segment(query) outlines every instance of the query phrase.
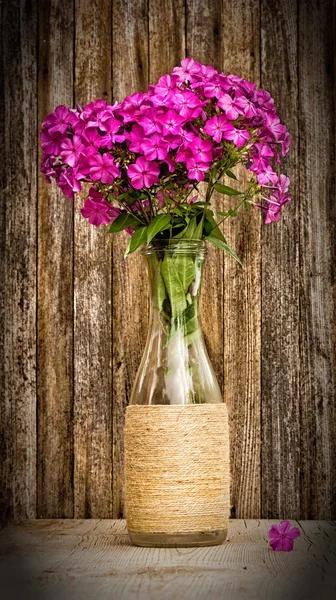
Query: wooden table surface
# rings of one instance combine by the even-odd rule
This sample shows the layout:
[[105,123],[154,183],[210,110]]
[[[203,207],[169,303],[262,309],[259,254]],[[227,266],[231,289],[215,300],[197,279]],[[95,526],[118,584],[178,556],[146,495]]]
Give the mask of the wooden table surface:
[[157,600],[260,599],[298,600],[336,598],[336,546],[335,523],[323,521],[291,521],[301,530],[301,537],[295,541],[294,551],[288,553],[272,551],[269,546],[267,532],[271,525],[277,521],[231,520],[228,539],[223,545],[208,548],[146,549],[132,546],[128,539],[125,521],[107,520],[36,520],[10,526],[0,532],[1,581],[0,596],[2,600],[27,599],[69,600],[86,599],[132,600],[153,599]]

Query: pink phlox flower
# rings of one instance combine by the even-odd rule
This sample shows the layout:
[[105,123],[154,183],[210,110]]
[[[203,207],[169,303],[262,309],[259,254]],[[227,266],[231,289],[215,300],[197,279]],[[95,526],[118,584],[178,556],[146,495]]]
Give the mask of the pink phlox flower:
[[148,98],[147,94],[136,92],[130,96],[126,97],[118,109],[118,113],[122,116],[125,123],[133,120],[134,115],[140,108],[145,102]]
[[187,203],[190,205],[194,204],[198,199],[198,195],[194,195],[192,198],[188,199],[187,198]]
[[239,83],[239,87],[242,91],[245,96],[247,94],[249,98],[253,101],[253,97],[255,92],[256,87],[256,83],[254,83],[244,79],[241,79]]
[[242,110],[244,115],[249,119],[255,117],[257,114],[257,110],[253,102],[243,95],[237,95],[235,101],[237,107]]
[[227,124],[224,128],[224,132],[223,137],[228,140],[233,141],[233,142],[238,148],[243,146],[250,138],[250,134],[247,130],[243,130],[237,129],[230,124]]
[[88,158],[88,163],[90,167],[90,176],[93,181],[101,180],[101,182],[105,184],[112,183],[120,174],[118,166],[114,162],[114,158],[108,153],[104,153],[102,156],[100,153],[96,153],[96,154]]
[[[204,133],[210,135],[215,141],[219,143],[222,139],[225,130],[227,129],[228,121],[225,115],[218,115],[220,116],[215,116],[208,120],[205,125],[203,129]],[[231,123],[229,127],[232,127]]]
[[274,155],[274,153],[267,144],[258,142],[254,144],[254,145],[257,150],[258,154],[259,157],[266,158],[273,157]]
[[98,132],[96,128],[86,128],[81,134],[81,138],[82,142],[85,146],[85,155],[91,155],[96,153],[99,147],[104,146],[104,142],[103,137]]
[[107,109],[98,112],[98,114],[93,119],[88,122],[87,127],[97,127],[102,131],[108,133],[116,133],[120,128],[122,124],[114,115],[112,107],[107,107]]
[[150,161],[157,159],[162,160],[166,157],[168,152],[169,146],[167,141],[159,134],[155,133],[149,138],[145,138],[141,144],[141,148],[146,159]]
[[192,149],[185,144],[184,144],[179,147],[179,148],[175,158],[176,162],[186,162],[191,159],[195,160],[192,150]]
[[74,168],[68,168],[64,173],[64,177],[72,188],[73,192],[77,192],[81,191],[81,180],[85,179],[85,175],[80,166],[72,167]]
[[280,174],[278,181],[277,186],[280,192],[284,194],[288,191],[290,182],[290,178],[287,176],[283,174]]
[[277,115],[269,114],[266,113],[264,117],[264,124],[268,131],[273,135],[276,140],[280,140],[281,136],[283,136],[286,131],[286,128],[280,123],[280,119]]
[[[121,211],[118,207],[110,206],[109,205],[107,213],[110,218],[110,222],[114,221],[121,213]],[[106,202],[107,204],[107,201]]]
[[172,75],[166,74],[160,78],[155,86],[155,94],[159,96],[164,100],[165,100],[170,96],[172,91],[177,91],[177,83],[179,79],[176,75]]
[[144,138],[145,137],[144,132],[141,126],[135,123],[132,127],[132,130],[128,133],[126,134],[126,138],[131,142],[129,145],[129,149],[134,152],[140,153],[142,152],[141,145]]
[[87,122],[91,119],[101,111],[106,108],[107,103],[105,99],[97,99],[99,100],[92,101],[86,105],[80,114],[80,119],[86,122]]
[[179,147],[181,145],[182,141],[181,132],[182,134],[183,130],[182,128],[181,131],[179,135],[169,134],[164,136],[164,140],[168,143],[169,147],[169,149],[175,149]]
[[[262,185],[271,182],[275,184],[276,182],[277,184],[278,177],[277,175],[272,168],[271,165],[267,164],[261,172],[257,172],[257,177],[258,183]],[[250,171],[253,171],[253,167],[251,167]]]
[[211,66],[201,65],[200,72],[195,75],[195,76],[191,78],[191,88],[194,89],[199,90],[199,93],[204,93],[204,87],[208,82],[210,80],[218,74],[217,70]]
[[287,552],[292,550],[295,539],[300,536],[300,532],[298,528],[295,527],[291,528],[290,521],[286,520],[280,522],[279,526],[273,525],[270,529],[268,533],[270,540],[270,544],[271,548],[275,551],[283,551]]
[[190,91],[176,93],[173,97],[172,100],[175,110],[182,116],[186,119],[194,119],[198,117],[202,110],[201,101],[197,95]]
[[47,174],[53,167],[55,156],[51,155],[43,154],[41,159],[40,172]]
[[188,177],[191,179],[196,180],[199,182],[204,180],[204,173],[209,170],[209,164],[200,162],[198,162],[193,158],[188,160],[187,164],[188,172]]
[[195,138],[192,142],[186,143],[186,147],[192,151],[193,157],[198,162],[209,163],[212,159],[212,151],[213,145],[211,140],[204,140],[201,138]]
[[132,186],[136,189],[140,189],[143,187],[150,188],[154,184],[158,182],[159,172],[159,166],[157,163],[148,161],[146,158],[141,156],[136,160],[135,164],[129,165],[128,170],[128,175],[130,178]]
[[204,86],[204,94],[206,98],[211,98],[215,97],[218,99],[225,89],[224,84],[225,86],[225,78],[221,75],[217,75],[212,79],[208,81],[207,82]]
[[81,191],[81,180],[85,178],[85,174],[77,167],[70,168],[61,172],[59,179],[57,183],[62,190],[65,196],[72,200],[74,199],[74,193]]
[[74,135],[72,139],[68,138],[63,141],[61,145],[61,156],[64,162],[72,167],[78,164],[78,161],[80,154],[84,148],[82,141],[79,135]]
[[275,112],[276,108],[275,107],[275,102],[273,98],[270,94],[270,93],[265,90],[260,90],[256,91],[253,97],[253,99],[259,106],[271,113]]
[[243,111],[237,102],[237,98],[232,98],[228,93],[223,93],[217,101],[217,105],[224,110],[226,115],[228,119],[232,120],[236,120],[239,115],[243,114]]
[[62,191],[62,192],[68,199],[73,200],[74,200],[74,191],[72,187],[69,182],[68,178],[66,176],[65,172],[62,172],[57,183],[57,184]]
[[100,192],[99,192],[95,186],[91,186],[89,190],[89,196],[93,201],[103,203],[105,202],[105,196]]
[[89,196],[86,200],[84,205],[81,210],[81,213],[83,217],[89,220],[89,223],[95,226],[99,226],[102,224],[106,224],[110,222],[111,218],[109,214],[109,207],[104,203],[94,201]]
[[71,124],[79,120],[74,111],[71,110],[65,106],[61,105],[56,108],[46,119],[45,123],[49,130],[50,136],[57,132],[63,134],[65,134]]
[[153,133],[162,133],[162,126],[158,119],[158,117],[163,113],[158,113],[158,111],[151,108],[146,108],[146,112],[140,112],[136,115],[136,119],[137,123],[141,125],[146,136],[150,135]]
[[169,109],[166,114],[161,115],[158,119],[161,124],[162,124],[163,128],[163,135],[170,134],[179,134],[181,130],[181,126],[185,119],[181,116],[176,113],[173,109]]
[[222,86],[224,90],[229,91],[233,91],[240,90],[240,87],[243,81],[244,80],[240,77],[232,74],[226,75],[222,73],[223,77]]
[[148,87],[147,92],[148,96],[151,97],[155,94],[155,85],[150,84]]
[[109,150],[113,149],[114,146],[116,142],[120,143],[124,142],[127,138],[126,137],[126,133],[124,132],[119,134],[117,133],[105,133],[107,134],[101,136],[101,147],[105,148]]
[[184,58],[181,62],[181,67],[174,67],[172,73],[178,77],[179,81],[183,82],[190,81],[193,77],[201,72],[201,64],[197,62],[191,58]]
[[184,128],[181,129],[180,135],[182,139],[182,140],[186,145],[188,142],[192,142],[196,137],[194,133]]
[[281,144],[281,151],[283,156],[286,156],[289,150],[290,144],[290,136],[287,130],[285,130],[283,134],[283,138],[280,140]]
[[52,155],[48,155],[44,154],[42,157],[40,171],[45,174],[48,183],[51,183],[51,178],[58,179],[63,171],[65,167],[56,163],[55,162],[56,157]]
[[43,129],[40,134],[41,146],[45,154],[59,156],[61,149],[61,143],[66,137],[58,132],[57,131],[50,135],[50,131]]

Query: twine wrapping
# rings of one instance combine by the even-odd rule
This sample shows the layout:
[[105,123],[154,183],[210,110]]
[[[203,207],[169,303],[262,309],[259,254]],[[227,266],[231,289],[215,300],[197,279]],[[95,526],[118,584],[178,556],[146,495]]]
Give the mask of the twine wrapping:
[[129,406],[126,411],[125,438],[126,517],[129,531],[135,533],[163,533],[167,534],[216,531],[226,529],[229,515],[230,499],[229,432],[227,408],[225,404],[201,404],[199,405],[152,405],[148,406],[136,405]]

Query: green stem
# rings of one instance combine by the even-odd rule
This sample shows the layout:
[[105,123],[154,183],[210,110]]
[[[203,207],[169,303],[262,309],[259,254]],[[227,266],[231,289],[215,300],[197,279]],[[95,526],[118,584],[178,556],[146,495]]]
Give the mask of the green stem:
[[[244,196],[243,200],[233,209],[230,209],[230,212],[234,212],[238,210],[242,204],[246,201],[246,197]],[[211,232],[215,229],[219,227],[230,215],[228,215],[222,219],[216,226],[211,229]]]

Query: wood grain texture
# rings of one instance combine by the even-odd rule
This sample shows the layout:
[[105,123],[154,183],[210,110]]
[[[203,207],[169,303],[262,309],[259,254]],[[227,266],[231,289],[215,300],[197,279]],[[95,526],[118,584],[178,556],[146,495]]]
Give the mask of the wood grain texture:
[[[223,394],[224,355],[223,306],[223,273],[224,257],[222,251],[208,244],[206,260],[203,277],[203,284],[201,294],[201,311],[203,328],[207,349],[221,389]],[[196,0],[186,2],[186,35],[187,55],[203,63],[212,65],[221,72],[223,67],[222,7],[220,2]],[[222,204],[221,196],[215,192],[213,196],[214,209],[221,210]],[[199,199],[204,200],[204,192]],[[210,295],[209,290],[215,290]]]
[[335,297],[335,279],[336,251],[335,236],[336,214],[335,191],[335,107],[334,98],[335,72],[335,3],[331,0],[322,3],[315,1],[299,3],[299,82],[300,160],[300,386],[301,451],[300,472],[300,492],[301,514],[306,517],[318,516],[323,518],[335,513],[336,508],[335,399],[336,390],[335,371],[336,358]]
[[[124,254],[128,237],[125,232],[113,238],[113,293],[112,297],[113,325],[113,517],[121,517],[123,510],[123,487],[124,483],[123,470],[124,453],[123,444],[124,412],[130,397],[132,387],[141,358],[147,333],[148,302],[145,269],[140,255],[132,256],[125,260]],[[136,3],[131,0],[116,0],[113,5],[113,99],[120,101],[126,96],[138,91],[144,91],[148,85],[148,5],[146,0],[140,0]]]
[[299,233],[298,126],[297,25],[297,8],[295,3],[285,0],[278,2],[275,8],[271,1],[265,0],[261,4],[262,85],[275,98],[279,116],[289,129],[291,137],[291,146],[289,156],[280,170],[291,177],[291,193],[293,201],[284,213],[280,228],[276,224],[262,227],[262,390],[261,402],[262,412],[262,517],[284,517],[289,514],[294,518],[300,517],[300,445],[299,368],[300,352],[299,327],[300,316],[299,305]]
[[[67,200],[56,186],[47,184],[44,175],[40,174],[38,182],[38,337],[37,342],[38,362],[38,486],[37,517],[73,517],[73,203]],[[62,1],[53,0],[49,2],[39,2],[38,117],[39,126],[55,106],[62,104],[73,106],[73,40],[74,26],[71,9],[65,12]],[[64,68],[65,56],[68,67]]]
[[[224,224],[228,239],[245,263],[243,271],[211,246],[206,264],[201,307],[207,346],[231,414],[232,516],[329,517],[336,514],[335,323],[335,117],[334,94],[335,64],[335,0],[290,1],[250,0],[171,0],[100,0],[72,0],[66,5],[60,0],[0,0],[2,35],[1,41],[0,106],[0,178],[2,198],[0,216],[0,279],[3,288],[0,303],[0,384],[2,392],[0,403],[0,513],[4,519],[32,517],[121,516],[123,512],[123,418],[147,333],[147,288],[145,272],[140,255],[124,260],[127,235],[119,234],[112,239],[87,224],[78,214],[84,195],[73,204],[39,174],[39,129],[44,118],[58,104],[84,103],[100,96],[110,101],[112,80],[114,100],[147,87],[186,55],[257,81],[270,90],[292,137],[292,147],[284,168],[290,174],[293,200],[277,225],[263,226],[256,211]],[[223,209],[223,196],[215,197],[216,206]],[[36,178],[38,182],[38,201],[36,205]]]
[[[87,188],[75,202],[74,263],[74,296],[75,318],[74,341],[74,512],[75,518],[88,517],[98,517],[107,518],[112,516],[112,341],[111,300],[112,240],[107,231],[107,227],[95,228],[82,218],[80,211],[87,194]],[[75,102],[84,106],[93,99],[104,98],[111,103],[111,0],[89,2],[82,0],[76,0],[75,61]]]
[[[224,231],[229,243],[243,262],[243,269],[229,257],[224,258],[224,397],[228,404],[230,417],[232,490],[231,489],[232,516],[251,518],[260,517],[260,431],[260,345],[261,291],[260,264],[261,260],[260,227],[261,218],[260,211],[242,211],[236,219],[225,219]],[[223,65],[225,73],[236,73],[251,81],[260,82],[260,57],[259,30],[260,18],[259,1],[252,0],[242,3],[224,2],[224,58]],[[236,171],[239,178],[238,189],[244,189],[249,178],[243,166]],[[225,202],[225,210],[237,206],[238,202],[228,198]],[[232,185],[232,181],[228,180],[228,185]]]
[[3,566],[0,572],[3,593],[10,592],[11,597],[39,597],[63,598],[69,600],[101,598],[149,600],[181,598],[188,600],[220,599],[277,600],[302,598],[332,600],[336,591],[335,565],[336,525],[325,521],[295,521],[291,524],[299,528],[301,535],[295,542],[292,553],[275,552],[269,548],[268,531],[273,521],[250,521],[234,520],[230,522],[228,539],[223,545],[206,548],[188,548],[170,549],[138,548],[130,545],[124,521],[93,520],[33,521],[0,532],[0,552]]
[[185,4],[184,0],[173,0],[169,3],[164,0],[149,0],[149,83],[154,85],[163,74],[170,73],[174,66],[180,63],[185,55]]
[[4,153],[0,168],[1,200],[1,281],[3,288],[1,307],[1,325],[0,376],[1,388],[0,411],[0,519],[10,519],[31,518],[36,516],[36,163],[30,158],[36,156],[37,149],[36,128],[36,95],[37,79],[35,38],[31,34],[37,28],[37,13],[35,5],[26,6],[17,1],[1,4],[1,123],[1,149]]

